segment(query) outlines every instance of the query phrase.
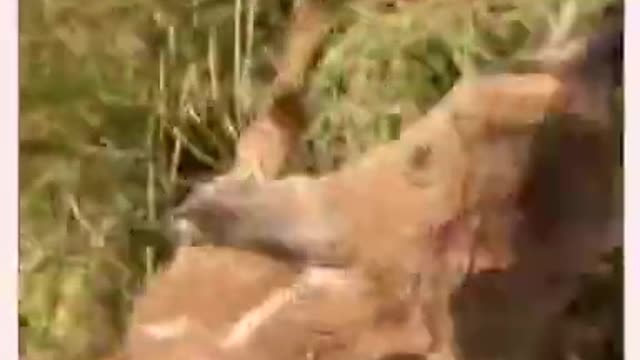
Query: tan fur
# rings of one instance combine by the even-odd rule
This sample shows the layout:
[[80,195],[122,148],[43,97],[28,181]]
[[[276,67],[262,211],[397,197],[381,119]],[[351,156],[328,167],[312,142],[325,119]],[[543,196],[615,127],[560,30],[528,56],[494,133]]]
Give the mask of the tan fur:
[[[319,253],[324,261],[336,257],[371,281],[375,292],[372,298],[393,298],[412,275],[420,274],[423,285],[419,296],[425,302],[420,306],[428,328],[434,339],[431,349],[444,354],[453,353],[453,327],[448,315],[449,295],[459,284],[460,264],[470,264],[475,253],[485,255],[477,265],[485,269],[506,267],[513,259],[507,238],[489,236],[486,241],[475,242],[477,227],[490,231],[497,212],[517,193],[527,166],[528,146],[532,138],[531,127],[542,121],[544,114],[555,106],[562,89],[560,83],[549,75],[505,75],[462,82],[432,111],[403,132],[399,140],[376,148],[361,161],[337,172],[318,178],[296,177],[248,185],[249,192],[222,192],[205,202],[204,209],[221,205],[237,215],[238,222],[231,223],[204,217],[208,227],[228,229],[215,238],[224,244],[239,245],[251,239],[275,239],[312,262]],[[460,235],[442,235],[441,229],[461,216],[461,223],[452,226],[465,228],[465,221],[478,222]],[[473,99],[497,98],[503,101],[486,105]],[[450,241],[458,241],[457,245],[448,249]],[[371,189],[385,189],[372,194]]]
[[[166,272],[158,277],[135,305],[127,351],[131,359],[188,359],[191,352],[204,359],[298,359],[315,354],[324,358],[348,358],[358,353],[362,356],[386,352],[388,347],[405,348],[412,342],[406,335],[395,340],[383,340],[383,332],[397,334],[404,327],[374,316],[381,300],[370,295],[370,289],[356,273],[321,278],[307,278],[307,288],[284,307],[275,311],[268,320],[258,325],[253,334],[239,343],[224,347],[222,343],[236,323],[273,296],[274,292],[284,290],[294,285],[296,275],[280,263],[251,253],[233,249],[181,248],[179,258]],[[174,333],[163,336],[148,331],[149,326],[174,325]]]
[[[549,112],[561,112],[571,104],[571,88],[559,78],[550,74],[505,75],[462,80],[435,108],[404,131],[399,140],[372,150],[359,162],[319,178],[299,177],[250,184],[239,192],[231,180],[210,196],[194,199],[195,209],[214,209],[227,218],[203,217],[197,227],[214,229],[216,236],[209,240],[247,248],[265,240],[287,248],[304,261],[336,261],[347,269],[352,287],[321,285],[307,297],[296,295],[296,270],[278,261],[236,249],[214,248],[209,256],[185,262],[185,273],[171,281],[172,269],[162,276],[156,293],[152,287],[137,304],[134,325],[149,323],[142,314],[160,318],[160,339],[152,343],[133,331],[128,343],[133,358],[170,358],[172,348],[186,356],[191,351],[202,358],[247,359],[372,359],[400,350],[452,359],[464,356],[458,345],[461,332],[452,308],[461,283],[489,270],[515,270],[517,275],[539,279],[547,272],[576,273],[599,251],[598,245],[588,249],[579,262],[547,262],[550,248],[529,241],[531,248],[524,252],[517,245],[518,213],[515,206],[530,165],[530,150],[536,129]],[[221,345],[237,321],[266,308],[262,326],[253,327],[242,336],[241,346],[223,350]],[[262,169],[267,179],[275,176],[295,135],[285,135],[274,161]],[[257,148],[239,161],[250,161],[269,153],[269,146]],[[504,285],[517,297],[532,290],[521,288],[524,283]],[[540,305],[538,313],[542,319],[555,311],[553,306]],[[239,266],[234,271],[216,261],[224,259]],[[551,234],[552,239],[572,238],[564,234]],[[252,141],[241,142],[241,147],[252,148]],[[180,340],[167,341],[166,336],[181,336]],[[244,137],[259,142],[261,136]]]

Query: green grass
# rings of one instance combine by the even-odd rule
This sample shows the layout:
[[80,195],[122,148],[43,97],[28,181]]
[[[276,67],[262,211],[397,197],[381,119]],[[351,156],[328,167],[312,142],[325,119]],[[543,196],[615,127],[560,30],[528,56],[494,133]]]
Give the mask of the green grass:
[[[107,0],[96,2],[73,0],[20,0],[20,260],[20,305],[22,348],[30,359],[94,359],[117,345],[126,326],[132,298],[143,287],[145,280],[171,253],[171,246],[163,231],[162,216],[182,190],[189,177],[203,172],[215,174],[226,170],[232,158],[238,134],[270,98],[269,84],[273,77],[272,58],[278,53],[292,1],[276,0]],[[361,6],[345,6],[339,10],[341,29],[330,36],[325,53],[311,77],[308,103],[315,119],[290,171],[324,172],[361,153],[374,144],[396,137],[402,123],[431,107],[461,74],[523,59],[548,42],[550,33],[562,35],[565,24],[579,33],[597,22],[600,10],[609,0],[575,0],[574,13],[559,0],[528,0],[480,1],[454,0],[430,0],[394,14],[376,14]]]

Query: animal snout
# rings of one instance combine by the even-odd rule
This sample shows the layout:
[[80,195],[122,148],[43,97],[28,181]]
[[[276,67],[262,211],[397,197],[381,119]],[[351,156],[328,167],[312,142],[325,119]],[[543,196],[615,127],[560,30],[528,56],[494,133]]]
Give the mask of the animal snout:
[[181,208],[179,208],[172,211],[168,216],[168,224],[171,237],[179,245],[196,245],[201,237],[201,231],[195,222],[189,216],[188,212]]
[[168,214],[168,221],[171,235],[179,245],[199,245],[212,242],[224,243],[231,232],[239,226],[238,222],[240,207],[234,202],[236,198],[225,193],[214,192],[204,187],[198,189],[187,196],[185,200]]

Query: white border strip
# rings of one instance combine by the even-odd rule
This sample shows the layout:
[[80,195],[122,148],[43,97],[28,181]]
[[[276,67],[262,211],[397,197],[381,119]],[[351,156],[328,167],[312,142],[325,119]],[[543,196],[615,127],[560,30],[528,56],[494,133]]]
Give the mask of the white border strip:
[[5,169],[0,188],[0,196],[3,211],[0,215],[0,228],[3,232],[0,242],[0,340],[1,358],[9,360],[18,359],[18,321],[17,312],[18,284],[17,280],[18,262],[18,158],[18,7],[18,0],[1,0],[0,5],[0,45],[2,49],[0,59],[1,64],[0,69],[1,89],[0,98],[3,115],[0,121],[0,144],[3,148],[1,152],[3,160],[0,164]]
[[[4,232],[0,246],[0,327],[0,339],[3,359],[11,360],[18,359],[17,299],[18,295],[17,275],[18,257],[18,188],[17,184],[18,166],[18,48],[17,44],[18,30],[18,0],[2,0],[0,4],[0,45],[5,48],[0,59],[0,79],[3,79],[0,99],[2,103],[3,118],[0,122],[0,133],[3,139],[0,143],[4,148],[1,153],[4,158],[2,165],[7,171],[2,179],[4,183],[0,190],[3,210],[0,227]],[[640,185],[631,185],[640,183],[640,173],[635,155],[639,153],[640,141],[635,143],[634,138],[640,138],[640,121],[635,121],[635,115],[640,114],[640,94],[637,87],[640,82],[640,50],[631,43],[637,43],[640,33],[640,2],[631,0],[625,2],[625,127],[625,278],[625,349],[626,359],[640,359],[640,342],[631,341],[631,334],[640,334],[640,308],[631,305],[640,298],[640,244],[636,238],[640,233],[640,218],[638,214],[640,210]]]
[[637,157],[640,153],[640,141],[636,142],[635,139],[640,139],[640,122],[637,117],[640,113],[640,95],[639,91],[640,73],[640,50],[637,45],[640,38],[640,1],[625,1],[625,65],[624,69],[625,81],[625,144],[624,148],[625,158],[625,217],[624,221],[625,247],[625,326],[624,330],[625,338],[625,359],[640,359],[640,342],[632,340],[640,334],[640,312],[638,307],[632,305],[640,300],[640,245],[638,237],[640,233],[640,170]]

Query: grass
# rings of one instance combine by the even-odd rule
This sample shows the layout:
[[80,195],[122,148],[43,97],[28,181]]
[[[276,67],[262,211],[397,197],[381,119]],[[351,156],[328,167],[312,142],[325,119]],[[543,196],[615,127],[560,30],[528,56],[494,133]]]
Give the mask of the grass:
[[[132,298],[143,288],[146,279],[171,255],[171,245],[163,231],[163,212],[172,205],[192,176],[224,172],[230,164],[238,134],[270,98],[269,84],[275,74],[271,62],[278,52],[293,1],[275,0],[108,0],[88,3],[77,0],[20,0],[20,287],[21,349],[31,359],[94,359],[117,346],[125,329]],[[358,3],[338,8],[340,26],[329,38],[325,53],[310,79],[308,102],[314,118],[296,162],[291,165],[290,171],[325,172],[358,155],[377,142],[395,138],[403,124],[436,102],[461,75],[527,58],[543,45],[561,47],[548,39],[554,36],[561,40],[567,29],[580,32],[593,26],[607,0],[480,0],[429,0],[406,5],[396,13],[376,13]]]

